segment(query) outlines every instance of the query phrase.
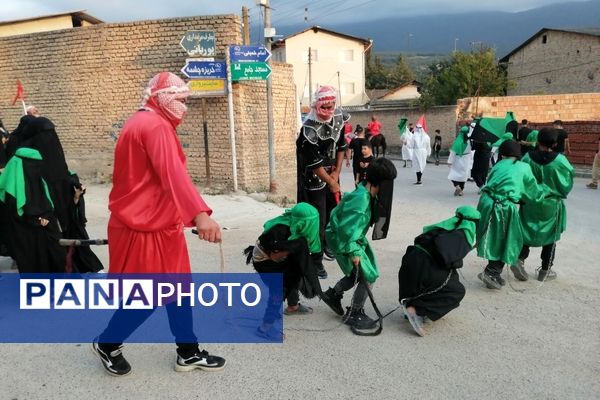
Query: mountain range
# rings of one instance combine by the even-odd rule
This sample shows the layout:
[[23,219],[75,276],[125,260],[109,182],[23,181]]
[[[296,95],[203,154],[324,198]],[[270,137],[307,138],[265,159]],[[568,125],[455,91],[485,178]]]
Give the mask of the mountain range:
[[[338,32],[373,40],[373,49],[374,53],[389,52],[397,52],[427,54],[444,54],[452,52],[455,47],[460,51],[468,51],[479,46],[495,47],[497,56],[502,57],[518,46],[542,28],[579,28],[600,27],[600,0],[554,4],[520,12],[479,12],[455,14],[442,14],[393,18],[335,23],[320,26]],[[285,36],[307,29],[307,24],[276,26],[277,34]]]

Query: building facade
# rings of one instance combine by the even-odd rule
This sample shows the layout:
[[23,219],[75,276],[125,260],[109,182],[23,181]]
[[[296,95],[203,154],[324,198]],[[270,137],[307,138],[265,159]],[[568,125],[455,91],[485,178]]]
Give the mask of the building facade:
[[305,110],[309,106],[312,94],[319,85],[330,85],[336,87],[340,95],[341,104],[345,106],[360,105],[367,102],[368,98],[365,92],[365,76],[366,60],[365,55],[370,49],[372,42],[367,39],[363,39],[314,26],[274,43],[273,48],[273,60],[293,65],[294,75],[294,81],[301,106]]
[[76,11],[74,12],[63,13],[57,14],[40,16],[31,18],[9,21],[4,21],[0,22],[0,37],[19,35],[31,33],[42,32],[90,26],[103,23],[104,22],[82,11]]
[[600,92],[600,28],[576,30],[550,29],[544,28],[500,60],[500,65],[504,65],[507,70],[508,79],[514,83],[508,89],[508,95],[536,95],[570,93],[587,93]]

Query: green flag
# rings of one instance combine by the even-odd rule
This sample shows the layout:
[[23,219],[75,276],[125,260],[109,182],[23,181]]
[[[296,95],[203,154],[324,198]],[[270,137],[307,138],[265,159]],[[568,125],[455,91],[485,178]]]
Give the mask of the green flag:
[[407,129],[407,125],[408,119],[406,118],[401,118],[399,123],[398,126],[400,133],[401,136],[405,131]]

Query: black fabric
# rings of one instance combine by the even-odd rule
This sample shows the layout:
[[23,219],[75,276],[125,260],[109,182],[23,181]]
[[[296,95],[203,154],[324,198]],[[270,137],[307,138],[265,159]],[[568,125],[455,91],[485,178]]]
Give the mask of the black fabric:
[[471,251],[471,247],[469,246],[464,233],[462,230],[447,231],[443,229],[435,229],[417,236],[414,240],[415,245],[419,245],[428,252],[440,268],[451,269],[461,268],[463,265],[462,261],[467,254]]
[[[555,255],[555,243],[551,243],[542,247],[541,256],[541,262],[542,260],[541,269],[544,270],[548,270],[553,264],[554,259]],[[524,245],[520,253],[519,258],[523,261],[527,259],[530,253],[530,247],[525,245]]]
[[536,150],[529,152],[529,157],[535,162],[538,164],[542,165],[546,165],[554,161],[559,154],[558,152],[550,151],[551,152],[547,151]]
[[438,152],[441,150],[442,142],[442,138],[440,135],[436,135],[434,139],[433,150]]
[[362,156],[362,152],[361,150],[363,145],[369,141],[365,138],[361,138],[357,137],[353,139],[352,139],[350,143],[349,144],[349,149],[352,150],[353,155],[352,156],[352,161],[353,167],[357,167]]
[[[434,321],[439,319],[452,310],[458,307],[465,294],[465,289],[458,276],[457,270],[449,270],[439,265],[435,260],[422,250],[414,246],[408,246],[398,273],[399,291],[399,301],[406,299],[405,305],[415,307],[417,315],[425,316]],[[434,293],[415,298],[420,295],[439,288],[448,278],[448,274],[452,274],[447,284]]]
[[[528,136],[532,131],[533,130],[527,127],[521,127],[518,131],[517,135],[518,141],[526,141]],[[523,156],[529,152],[532,148],[531,146],[525,145],[520,145],[520,154]]]
[[487,143],[474,142],[473,145],[475,152],[473,158],[473,164],[471,172],[471,176],[474,180],[477,186],[480,188],[484,186],[486,181],[489,170],[489,165],[491,156],[491,152]]
[[518,140],[518,125],[517,121],[513,120],[506,125],[506,129],[505,130],[506,132],[510,132],[513,136],[513,140]]
[[506,157],[515,157],[519,160],[523,154],[521,152],[521,148],[518,143],[509,140],[502,143],[499,148],[498,151],[499,156],[503,158]]
[[558,135],[557,136],[557,140],[555,150],[560,153],[564,153],[565,151],[565,140],[568,139],[568,134],[565,130],[561,128],[557,128],[556,130]]
[[316,144],[309,141],[303,133],[304,127],[303,127],[296,141],[297,168],[298,180],[298,202],[305,201],[301,199],[303,191],[317,190],[325,184],[315,175],[314,170],[323,167],[329,172],[336,162],[335,156],[331,158],[331,154],[336,153],[343,152],[348,148],[343,133],[340,133],[337,142],[332,139],[321,140],[317,138]]
[[[69,249],[71,272],[87,273],[88,272],[98,272],[104,268],[100,260],[91,249],[89,246],[75,246]],[[70,239],[90,239],[86,229],[86,225],[87,221],[85,211],[85,200],[82,193],[77,204],[71,203],[69,209],[69,221],[67,225],[67,229],[63,234],[64,237]],[[71,190],[70,196],[71,200],[74,196],[76,188],[82,188],[77,174],[70,175],[69,186]]]
[[302,238],[291,240],[287,240],[291,235],[288,225],[278,224],[259,237],[259,242],[262,248],[268,252],[277,251],[288,251],[289,255],[286,259],[280,262],[275,262],[270,260],[253,263],[256,270],[260,273],[282,273],[284,276],[284,295],[289,290],[293,289],[300,290],[305,298],[312,298],[321,293],[321,289],[317,274],[317,270],[309,251],[306,239]]
[[417,182],[421,182],[422,178],[422,172],[416,172]]
[[465,182],[452,181],[452,183],[454,187],[458,186],[462,189],[464,190],[465,184]]
[[6,145],[6,151],[7,161],[13,156],[18,148],[21,147],[20,144],[23,130],[35,117],[30,115],[26,115],[21,117],[19,123],[17,127],[11,134],[9,140]]
[[390,160],[383,158],[378,158],[369,164],[366,175],[366,181],[379,188],[378,192],[374,201],[371,202],[372,210],[372,219],[371,223],[374,224],[373,228],[372,239],[377,240],[384,239],[387,235],[391,218],[391,213],[393,201],[393,194],[394,180],[397,176],[397,171],[394,165]]
[[366,157],[360,155],[358,159],[358,166],[357,170],[358,178],[359,182],[365,180],[366,180],[367,176],[366,175],[368,167],[370,164],[374,159],[373,155]]
[[485,272],[492,276],[496,276],[494,277],[500,276],[503,270],[504,266],[505,265],[503,261],[499,260],[488,260],[488,263],[485,269]]
[[[320,221],[320,236],[322,248],[325,248],[326,244],[325,232],[325,228],[329,221],[331,212],[337,204],[335,197],[327,187],[314,191],[304,191],[305,196],[303,201],[308,203],[315,207],[319,213]],[[318,254],[322,259],[322,252]],[[322,264],[321,260],[316,264]]]
[[30,121],[23,129],[20,140],[19,147],[27,147],[35,149],[39,151],[43,160],[43,170],[42,175],[48,185],[54,204],[55,213],[60,223],[61,228],[63,232],[68,230],[69,216],[69,206],[72,201],[71,190],[69,187],[69,173],[65,158],[63,149],[52,122],[46,118],[42,117],[38,117]]

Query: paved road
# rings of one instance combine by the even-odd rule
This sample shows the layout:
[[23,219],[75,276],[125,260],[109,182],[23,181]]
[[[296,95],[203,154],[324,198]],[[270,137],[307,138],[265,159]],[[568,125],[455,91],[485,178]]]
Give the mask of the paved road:
[[[600,399],[600,296],[599,247],[600,192],[584,189],[585,180],[578,179],[568,202],[569,227],[558,247],[555,267],[559,278],[540,287],[536,281],[513,282],[501,291],[488,291],[475,277],[485,263],[471,252],[461,272],[467,293],[461,307],[429,326],[426,338],[416,337],[397,311],[387,318],[382,335],[372,338],[354,336],[346,326],[338,326],[339,318],[316,300],[305,301],[315,308],[315,314],[305,317],[285,317],[287,339],[283,345],[206,345],[207,349],[228,358],[226,371],[218,373],[199,372],[177,373],[173,371],[174,347],[169,345],[128,345],[124,353],[133,366],[133,373],[124,379],[107,376],[86,345],[1,345],[3,361],[0,365],[0,399],[265,399],[335,399],[363,397],[377,399],[417,398],[422,399]],[[447,167],[429,165],[424,176],[424,186],[414,186],[414,173],[400,167],[395,189],[394,220],[388,239],[374,243],[382,274],[373,291],[384,312],[397,306],[397,273],[403,253],[424,225],[449,217],[459,204],[476,204],[478,198],[474,184],[468,184],[464,198],[453,197],[451,184],[446,179]],[[281,212],[280,208],[268,203],[259,203],[244,195],[206,196],[225,230],[223,243],[228,271],[247,271],[240,253],[243,246],[254,241],[264,220]],[[107,186],[88,187],[89,229],[93,235],[104,236],[107,217],[106,206]],[[218,270],[218,248],[190,238],[190,251],[194,268],[197,272]],[[324,285],[333,284],[341,276],[335,263],[327,263],[330,277]],[[538,262],[539,251],[533,251],[526,269],[533,271]],[[350,175],[344,174],[343,188],[351,189]],[[331,329],[325,332],[307,332],[296,329]],[[106,261],[106,248],[101,248],[99,254]],[[5,261],[0,267],[3,272],[7,267]]]

